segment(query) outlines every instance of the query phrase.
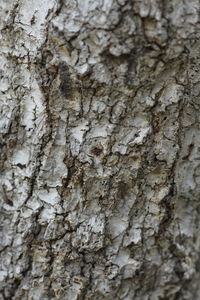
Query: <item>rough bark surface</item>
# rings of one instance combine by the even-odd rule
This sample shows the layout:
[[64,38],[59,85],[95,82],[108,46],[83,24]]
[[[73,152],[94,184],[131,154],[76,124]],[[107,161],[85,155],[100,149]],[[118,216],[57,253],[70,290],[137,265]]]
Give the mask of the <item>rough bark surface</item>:
[[200,49],[199,0],[63,0],[59,1],[53,0],[0,0],[1,55],[0,60],[1,83],[0,116],[1,172],[0,176],[1,210],[1,242],[0,299],[63,300],[103,299],[134,300],[200,299],[200,198]]

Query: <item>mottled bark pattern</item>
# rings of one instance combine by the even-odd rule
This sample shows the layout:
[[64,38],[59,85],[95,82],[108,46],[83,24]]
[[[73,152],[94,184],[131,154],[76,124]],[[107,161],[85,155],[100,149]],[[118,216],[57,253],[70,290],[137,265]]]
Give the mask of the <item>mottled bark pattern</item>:
[[46,300],[93,300],[168,300],[200,300],[200,199],[200,51],[199,0],[64,0],[60,1],[52,0],[0,0],[1,55],[0,60],[1,84],[0,116],[1,172],[0,178],[1,220],[1,259],[0,278],[1,300],[15,299]]

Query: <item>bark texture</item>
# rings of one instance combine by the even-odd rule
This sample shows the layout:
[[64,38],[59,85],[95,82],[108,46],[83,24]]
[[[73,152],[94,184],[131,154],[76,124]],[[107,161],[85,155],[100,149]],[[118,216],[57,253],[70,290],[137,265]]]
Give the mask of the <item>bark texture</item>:
[[102,300],[196,300],[200,299],[200,133],[200,47],[199,0],[59,0],[0,0],[1,55],[0,59],[1,79],[0,118],[1,172],[0,176],[1,222],[1,261],[0,280],[1,300],[19,299],[42,300]]

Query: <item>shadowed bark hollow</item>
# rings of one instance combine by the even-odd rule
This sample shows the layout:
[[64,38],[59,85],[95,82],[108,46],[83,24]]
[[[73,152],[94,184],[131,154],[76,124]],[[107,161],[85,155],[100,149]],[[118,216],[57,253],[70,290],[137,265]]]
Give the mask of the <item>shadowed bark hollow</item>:
[[0,7],[0,91],[0,144],[1,148],[0,165],[1,234],[0,253],[0,300],[114,300],[200,300],[200,97],[200,45],[199,0],[59,0],[0,0]]

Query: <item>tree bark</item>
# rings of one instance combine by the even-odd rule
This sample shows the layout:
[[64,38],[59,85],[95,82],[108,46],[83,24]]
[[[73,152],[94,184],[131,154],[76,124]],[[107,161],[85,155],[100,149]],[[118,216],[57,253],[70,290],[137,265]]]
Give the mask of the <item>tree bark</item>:
[[0,190],[1,196],[1,242],[0,299],[63,300],[104,299],[135,300],[200,299],[200,201],[200,122],[199,106],[200,82],[199,0],[171,0],[167,1],[157,0],[34,0],[0,0],[1,55],[0,59],[1,77],[0,126],[1,162]]

